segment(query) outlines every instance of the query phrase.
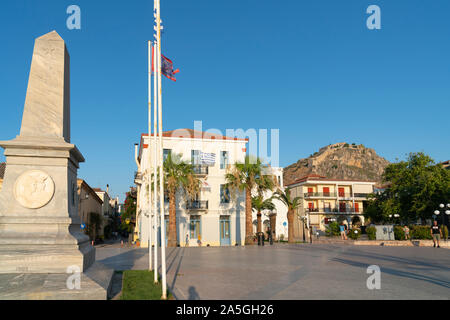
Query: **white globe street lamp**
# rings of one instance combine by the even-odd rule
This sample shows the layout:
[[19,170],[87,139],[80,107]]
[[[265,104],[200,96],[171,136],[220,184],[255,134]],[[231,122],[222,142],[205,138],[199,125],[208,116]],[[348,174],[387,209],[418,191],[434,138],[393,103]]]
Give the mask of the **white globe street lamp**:
[[[445,204],[441,203],[439,206],[442,211],[443,215],[442,216],[442,226],[446,225],[445,224],[445,215],[450,215],[450,210],[444,210],[446,207],[450,209],[450,203]],[[440,213],[440,210],[435,210],[434,213],[437,217]]]

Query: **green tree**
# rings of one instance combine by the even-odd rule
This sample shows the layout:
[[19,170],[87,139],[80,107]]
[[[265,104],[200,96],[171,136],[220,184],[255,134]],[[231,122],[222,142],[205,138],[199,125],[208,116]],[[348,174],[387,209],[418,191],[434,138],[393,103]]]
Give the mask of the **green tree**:
[[131,192],[127,192],[126,194],[126,198],[124,204],[124,211],[121,215],[120,217],[121,223],[121,229],[126,232],[129,233],[133,232],[134,225],[136,218],[136,207],[137,209],[136,200],[136,196],[135,194]]
[[88,226],[87,231],[91,240],[96,240],[100,230],[102,222],[102,218],[101,215],[95,212],[90,212],[88,216],[89,218],[89,222]]
[[252,207],[257,213],[257,231],[258,233],[262,231],[262,222],[261,220],[262,214],[261,212],[265,210],[274,210],[275,206],[272,201],[273,197],[264,200],[264,199],[263,195],[258,195],[253,197],[252,198]]
[[282,189],[278,189],[275,193],[274,197],[278,199],[285,204],[288,210],[287,214],[288,226],[288,243],[294,243],[294,222],[295,210],[300,206],[301,202],[301,198],[299,197],[292,198],[290,192],[290,190],[291,189],[287,188],[283,191]]
[[380,222],[388,220],[389,215],[399,214],[402,221],[408,222],[415,221],[420,218],[424,221],[431,218],[434,211],[440,203],[447,201],[450,197],[450,171],[443,168],[441,164],[437,164],[428,156],[421,152],[417,153],[410,153],[406,161],[402,161],[388,165],[383,175],[383,181],[389,185],[383,192],[373,195],[370,200],[366,212],[366,217],[375,222]]
[[262,163],[261,159],[248,156],[246,156],[244,163],[238,162],[229,168],[226,174],[227,187],[234,195],[238,191],[245,192],[245,220],[246,218],[245,227],[245,244],[250,245],[254,244],[253,240],[252,209],[252,191],[259,187],[263,186],[267,178],[263,178],[265,166]]
[[182,154],[169,153],[163,165],[164,173],[164,179],[165,189],[169,198],[169,224],[168,247],[177,247],[176,216],[176,196],[179,189],[183,190],[185,195],[188,195],[191,199],[198,195],[200,188],[200,181],[194,173],[193,166],[189,163],[182,161]]

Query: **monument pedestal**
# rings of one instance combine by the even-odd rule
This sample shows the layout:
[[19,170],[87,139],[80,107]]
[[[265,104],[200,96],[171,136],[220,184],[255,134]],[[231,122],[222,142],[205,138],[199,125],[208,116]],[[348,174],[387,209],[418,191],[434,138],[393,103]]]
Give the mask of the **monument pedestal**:
[[76,173],[79,163],[85,160],[75,146],[61,139],[43,138],[38,140],[24,137],[18,137],[13,140],[0,143],[5,150],[7,161],[4,183],[0,197],[0,266],[0,273],[45,273],[49,272],[66,273],[68,267],[76,265],[83,271],[87,269],[95,260],[95,249],[90,245],[88,236],[82,233],[80,227],[81,222],[78,213],[78,207],[76,183]]

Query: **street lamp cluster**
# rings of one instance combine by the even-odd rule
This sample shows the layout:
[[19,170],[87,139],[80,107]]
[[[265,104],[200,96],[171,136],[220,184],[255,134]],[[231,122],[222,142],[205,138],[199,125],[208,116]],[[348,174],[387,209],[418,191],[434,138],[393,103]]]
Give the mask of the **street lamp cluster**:
[[[441,204],[439,205],[440,209],[440,210],[435,210],[434,213],[438,217],[441,212],[439,211],[442,210],[443,210],[442,219],[442,225],[444,225],[445,224],[444,219],[444,212],[446,215],[450,215],[450,203],[446,204],[448,205]],[[448,209],[444,211],[444,210],[447,206]]]

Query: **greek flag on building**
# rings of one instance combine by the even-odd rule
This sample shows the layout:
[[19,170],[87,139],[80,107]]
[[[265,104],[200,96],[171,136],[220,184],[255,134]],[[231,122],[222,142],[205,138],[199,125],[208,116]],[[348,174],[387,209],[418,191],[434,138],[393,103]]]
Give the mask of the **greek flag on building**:
[[205,165],[214,165],[215,163],[215,154],[213,153],[203,153],[202,151],[201,156],[201,163]]

